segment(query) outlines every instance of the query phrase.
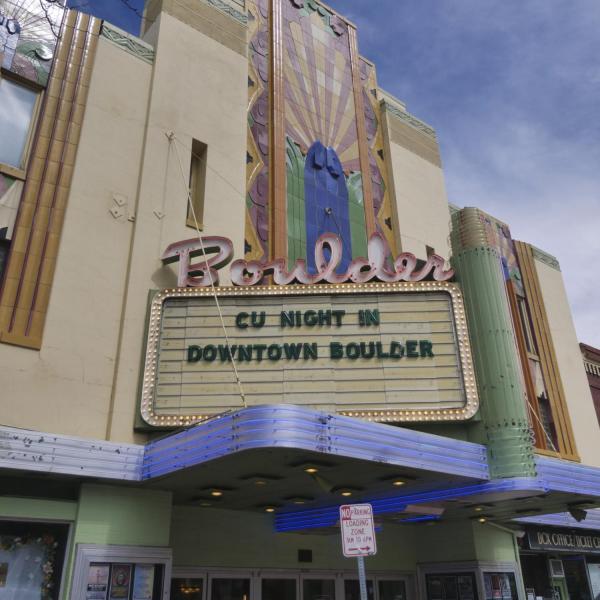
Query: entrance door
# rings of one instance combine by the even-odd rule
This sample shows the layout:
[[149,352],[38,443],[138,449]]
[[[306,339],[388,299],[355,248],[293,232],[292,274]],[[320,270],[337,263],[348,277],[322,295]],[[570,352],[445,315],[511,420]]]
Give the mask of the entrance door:
[[209,577],[209,584],[207,600],[251,600],[250,585],[250,578],[240,577],[230,577],[223,575],[216,575]]
[[[344,600],[361,600],[359,579],[344,579]],[[373,579],[367,579],[366,583],[367,591],[367,600],[375,600],[375,589]]]
[[284,575],[276,575],[272,577],[268,576],[261,577],[260,586],[260,600],[298,600],[298,578],[293,576],[287,577]]
[[302,577],[301,582],[301,588],[302,600],[336,600],[336,581],[334,577],[329,577],[318,574],[307,574]]
[[408,600],[406,580],[397,579],[378,579],[378,594],[379,592],[378,600]]

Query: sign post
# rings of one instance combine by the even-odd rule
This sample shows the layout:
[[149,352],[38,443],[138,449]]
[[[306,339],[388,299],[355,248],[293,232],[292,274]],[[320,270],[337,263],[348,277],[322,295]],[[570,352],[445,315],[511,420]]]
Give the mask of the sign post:
[[340,523],[343,553],[345,557],[357,557],[360,592],[361,600],[367,600],[366,574],[364,561],[364,557],[375,555],[377,551],[372,505],[368,504],[357,504],[340,506]]

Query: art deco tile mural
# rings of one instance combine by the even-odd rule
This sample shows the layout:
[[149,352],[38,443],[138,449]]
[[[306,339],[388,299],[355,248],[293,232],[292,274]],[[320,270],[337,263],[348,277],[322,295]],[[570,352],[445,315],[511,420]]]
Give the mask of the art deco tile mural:
[[357,56],[355,27],[314,0],[250,0],[249,5],[249,80],[248,203],[246,246],[247,258],[286,256],[289,264],[298,259],[306,259],[310,271],[315,269],[312,249],[318,237],[325,232],[337,233],[344,242],[344,254],[339,269],[344,271],[353,257],[365,256],[367,237],[376,230],[384,234],[393,251],[397,251],[392,223],[375,74],[374,66]]

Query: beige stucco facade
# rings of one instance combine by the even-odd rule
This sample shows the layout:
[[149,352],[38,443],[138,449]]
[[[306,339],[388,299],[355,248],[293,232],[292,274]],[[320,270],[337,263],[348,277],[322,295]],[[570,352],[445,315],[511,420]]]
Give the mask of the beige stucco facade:
[[577,337],[562,275],[557,268],[535,259],[535,266],[544,300],[553,345],[555,350],[559,371],[574,432],[578,452],[582,462],[589,465],[600,466],[600,454],[599,450],[600,430],[583,362],[580,357]]

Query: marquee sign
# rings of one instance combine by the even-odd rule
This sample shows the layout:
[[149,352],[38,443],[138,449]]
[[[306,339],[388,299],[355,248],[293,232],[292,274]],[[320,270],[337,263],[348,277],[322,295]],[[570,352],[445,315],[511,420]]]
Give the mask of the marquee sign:
[[227,345],[211,287],[179,288],[157,292],[151,304],[141,403],[142,419],[151,426],[177,426],[190,424],[243,406],[233,369],[234,361],[243,387],[247,405],[286,403],[378,421],[396,422],[411,421],[458,420],[471,418],[479,407],[461,293],[454,283],[433,281],[405,282],[383,283],[224,287],[215,287],[229,341]]
[[[315,284],[325,282],[334,284],[346,282],[365,283],[374,280],[386,282],[411,281],[421,281],[429,277],[436,281],[448,281],[454,276],[454,270],[445,270],[445,260],[436,254],[431,255],[422,267],[418,267],[418,261],[413,253],[403,253],[394,259],[385,238],[379,233],[373,234],[368,241],[366,258],[357,258],[351,261],[347,271],[339,272],[343,254],[343,240],[336,234],[326,233],[318,238],[314,249],[316,272],[311,272],[304,259],[298,259],[289,269],[284,258],[276,258],[270,261],[253,261],[237,260],[232,263],[230,270],[231,281],[234,285],[249,286],[261,283],[265,276],[271,276],[275,285],[285,285],[295,282],[303,284]],[[163,262],[168,263],[179,261],[178,287],[204,287],[219,283],[218,270],[230,263],[233,257],[233,245],[230,239],[216,236],[204,236],[201,240],[197,238],[180,241],[170,245],[162,255]],[[200,255],[199,259],[193,264],[192,259]]]

